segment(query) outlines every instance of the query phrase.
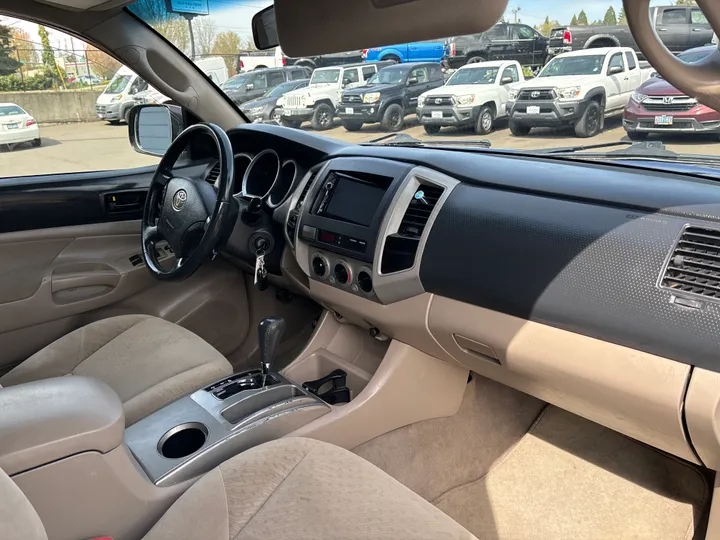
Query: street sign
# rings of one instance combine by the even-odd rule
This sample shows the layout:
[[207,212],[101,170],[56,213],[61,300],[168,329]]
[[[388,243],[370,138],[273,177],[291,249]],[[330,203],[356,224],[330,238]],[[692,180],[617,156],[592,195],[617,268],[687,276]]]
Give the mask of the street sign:
[[209,11],[208,0],[166,0],[168,11],[184,15],[209,15]]

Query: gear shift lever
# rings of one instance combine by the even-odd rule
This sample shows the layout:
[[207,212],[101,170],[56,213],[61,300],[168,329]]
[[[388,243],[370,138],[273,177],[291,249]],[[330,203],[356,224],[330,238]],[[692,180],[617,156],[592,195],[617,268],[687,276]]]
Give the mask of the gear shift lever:
[[261,388],[265,387],[267,376],[271,369],[276,350],[285,329],[285,320],[279,317],[269,317],[264,319],[259,323],[258,330],[260,355],[261,359],[261,368],[263,380]]

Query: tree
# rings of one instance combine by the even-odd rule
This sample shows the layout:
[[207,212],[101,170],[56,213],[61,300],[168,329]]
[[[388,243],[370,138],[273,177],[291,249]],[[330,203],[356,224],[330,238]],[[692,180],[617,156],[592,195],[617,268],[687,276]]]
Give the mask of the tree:
[[584,10],[581,10],[577,18],[577,24],[582,26],[586,26],[589,24],[588,20],[587,15]]
[[241,49],[242,39],[240,35],[232,31],[227,31],[219,33],[214,42],[211,54],[222,56],[229,72],[233,73],[236,66],[236,59]]
[[570,25],[574,26],[578,25],[578,20],[576,15],[573,15],[572,19],[571,20]]
[[16,55],[12,43],[11,27],[0,25],[0,75],[9,75],[16,72],[22,64],[15,58]]
[[628,25],[627,18],[625,12],[624,7],[621,7],[618,17],[618,21],[617,24],[626,26]]
[[613,26],[618,24],[617,19],[616,13],[613,7],[611,5],[607,10],[604,17],[603,22],[604,25],[613,25]]
[[110,79],[118,70],[123,65],[119,61],[104,52],[89,44],[86,44],[85,51],[86,57],[92,71],[103,79]]
[[38,63],[38,56],[29,34],[24,30],[20,28],[13,28],[11,33],[12,35],[12,43],[17,59],[26,65],[30,65]]
[[50,43],[49,34],[47,30],[44,26],[40,25],[38,27],[38,34],[40,37],[42,47],[41,58],[46,77],[52,78],[55,86],[64,85],[64,80],[65,76],[56,64],[54,51]]
[[217,28],[213,20],[208,17],[199,17],[192,20],[195,43],[195,51],[196,55],[207,55],[211,53],[215,39],[217,35]]
[[545,36],[549,36],[552,28],[561,24],[555,20],[551,21],[547,15],[542,25],[536,25],[534,28],[540,33]]
[[675,3],[675,5],[685,6],[690,5],[697,5],[697,2],[694,0],[677,0]]

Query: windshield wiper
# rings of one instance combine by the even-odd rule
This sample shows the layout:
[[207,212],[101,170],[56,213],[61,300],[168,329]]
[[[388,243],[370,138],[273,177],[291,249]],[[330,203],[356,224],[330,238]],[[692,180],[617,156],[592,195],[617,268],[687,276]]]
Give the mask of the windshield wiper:
[[467,146],[487,148],[491,148],[491,141],[484,139],[469,140],[441,139],[424,141],[405,134],[402,133],[398,134],[390,134],[370,140],[366,143],[361,144],[375,144],[389,146],[414,147],[454,146]]
[[617,141],[615,142],[601,143],[586,145],[580,145],[574,146],[553,148],[545,150],[537,150],[538,153],[555,154],[560,154],[580,152],[584,150],[610,147],[617,146],[628,146],[633,144],[633,142],[627,141]]

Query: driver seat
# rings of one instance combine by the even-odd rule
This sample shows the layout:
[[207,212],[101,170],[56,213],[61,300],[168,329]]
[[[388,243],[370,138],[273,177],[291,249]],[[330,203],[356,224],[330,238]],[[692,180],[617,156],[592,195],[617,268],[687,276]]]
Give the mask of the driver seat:
[[159,318],[145,315],[125,315],[104,319],[80,328],[62,337],[41,350],[0,378],[0,386],[9,386],[58,376],[75,375],[96,378],[108,384],[118,395],[123,403],[127,427],[166,405],[215,381],[232,374],[232,366],[219,352],[202,339],[188,330]]

